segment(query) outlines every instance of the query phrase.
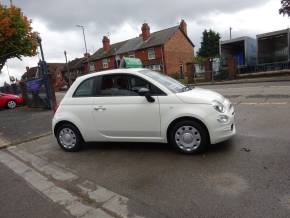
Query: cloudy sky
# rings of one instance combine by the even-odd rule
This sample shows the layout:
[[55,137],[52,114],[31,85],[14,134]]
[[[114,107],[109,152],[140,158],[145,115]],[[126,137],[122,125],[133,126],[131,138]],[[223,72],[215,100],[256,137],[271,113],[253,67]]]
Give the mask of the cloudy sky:
[[[79,24],[86,26],[86,34],[89,53],[92,53],[102,45],[101,40],[103,35],[109,35],[112,43],[138,36],[140,32],[141,25],[145,21],[149,23],[152,32],[165,28],[177,25],[181,19],[185,19],[188,25],[188,32],[190,37],[198,49],[200,45],[201,34],[204,29],[212,29],[221,33],[223,39],[229,39],[229,27],[233,27],[233,37],[237,37],[246,35],[254,37],[258,34],[286,28],[289,28],[290,24],[289,18],[279,15],[278,10],[280,6],[280,0],[204,0],[200,1],[192,0],[121,0],[39,0],[12,0],[15,5],[22,8],[25,15],[32,19],[32,25],[35,31],[39,32],[43,40],[43,44],[46,60],[49,62],[64,62],[64,50],[66,50],[68,55],[69,60],[82,56],[85,50],[81,29],[75,26]],[[0,86],[7,77],[7,72],[9,69],[10,74],[19,78],[25,70],[26,66],[35,66],[38,61],[38,57],[32,58],[23,58],[23,60],[9,60],[7,65],[0,75]],[[0,0],[1,3],[8,4],[10,0]]]

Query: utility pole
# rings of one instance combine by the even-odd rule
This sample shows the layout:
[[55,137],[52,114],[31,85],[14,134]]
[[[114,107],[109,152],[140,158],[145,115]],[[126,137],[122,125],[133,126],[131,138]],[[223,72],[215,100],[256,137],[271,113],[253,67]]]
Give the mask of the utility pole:
[[232,27],[230,27],[230,41],[232,38]]
[[64,52],[66,63],[67,72],[69,79],[69,88],[71,85],[71,75],[68,64],[67,57],[67,53],[65,50]]

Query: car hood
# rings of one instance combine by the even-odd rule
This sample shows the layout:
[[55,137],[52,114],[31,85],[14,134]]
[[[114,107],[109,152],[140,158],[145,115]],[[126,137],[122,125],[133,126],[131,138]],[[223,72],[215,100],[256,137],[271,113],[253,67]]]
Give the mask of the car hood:
[[225,98],[220,94],[216,92],[210,90],[199,88],[195,88],[191,90],[186,92],[176,94],[178,98],[182,100],[184,103],[195,104],[211,104],[213,100],[216,100],[222,103],[225,101]]

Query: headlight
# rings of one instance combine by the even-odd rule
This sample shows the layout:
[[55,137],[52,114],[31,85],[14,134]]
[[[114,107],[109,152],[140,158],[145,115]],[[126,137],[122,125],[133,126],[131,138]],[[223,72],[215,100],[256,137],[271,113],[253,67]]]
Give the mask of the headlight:
[[221,102],[214,100],[212,103],[213,106],[215,110],[221,113],[224,113],[225,112],[225,108],[223,104]]

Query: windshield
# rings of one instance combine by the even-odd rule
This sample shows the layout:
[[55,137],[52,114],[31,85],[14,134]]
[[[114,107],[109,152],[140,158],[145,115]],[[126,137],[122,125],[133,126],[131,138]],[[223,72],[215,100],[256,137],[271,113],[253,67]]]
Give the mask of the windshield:
[[153,79],[167,88],[171,91],[175,93],[178,93],[190,90],[190,88],[184,85],[178,81],[170,77],[160,73],[149,70],[143,70],[139,72]]

